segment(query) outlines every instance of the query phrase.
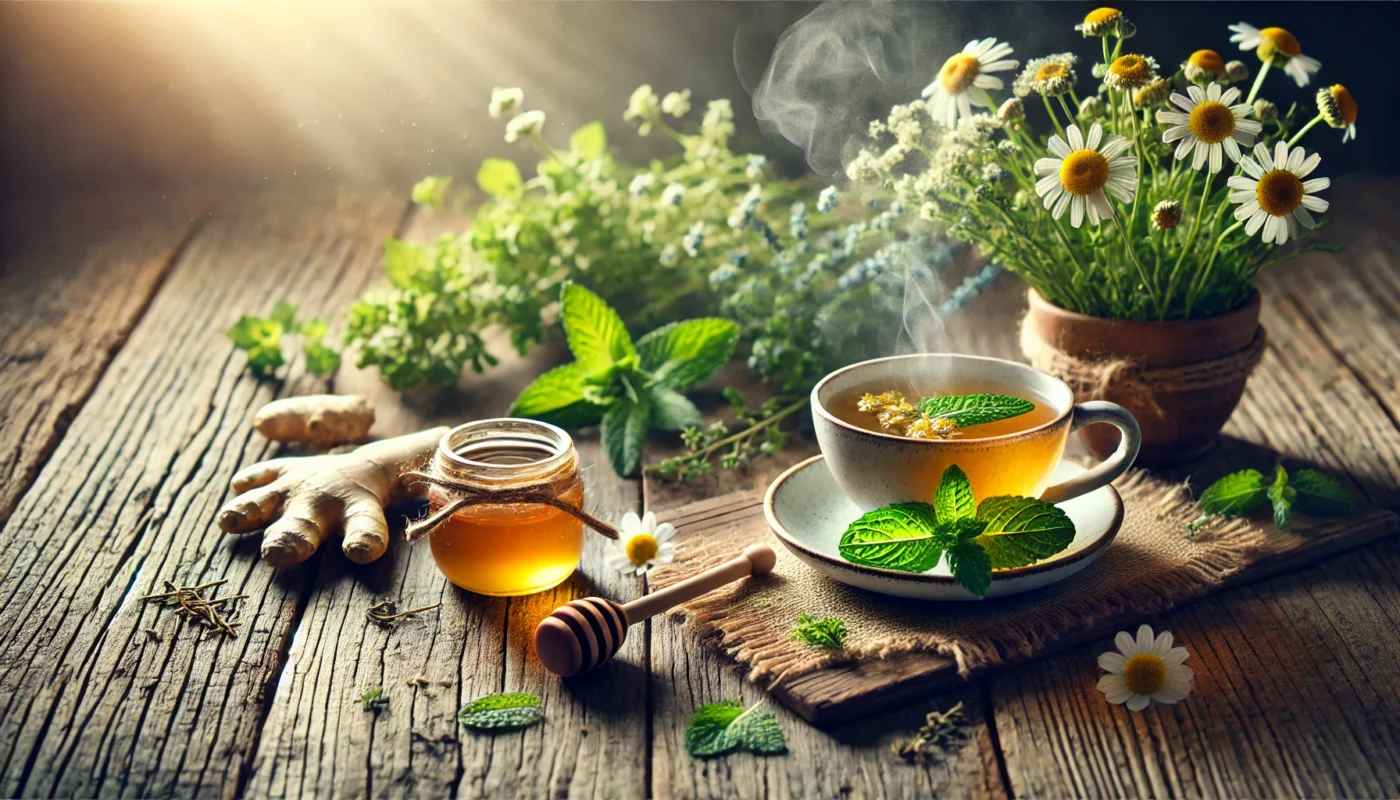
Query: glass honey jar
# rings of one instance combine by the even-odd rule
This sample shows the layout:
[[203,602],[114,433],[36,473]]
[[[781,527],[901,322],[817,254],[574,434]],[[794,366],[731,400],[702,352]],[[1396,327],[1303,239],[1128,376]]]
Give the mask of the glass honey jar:
[[[541,503],[488,503],[462,507],[436,527],[430,535],[431,551],[438,567],[451,583],[474,593],[496,596],[524,595],[543,591],[565,581],[576,569],[584,548],[584,523],[569,513]],[[526,419],[501,418],[474,422],[456,427],[443,436],[434,457],[434,470],[445,477],[486,491],[518,489],[537,486],[564,503],[581,508],[584,495],[575,448],[569,435],[554,425]],[[432,485],[427,496],[433,514],[458,497],[451,489]]]

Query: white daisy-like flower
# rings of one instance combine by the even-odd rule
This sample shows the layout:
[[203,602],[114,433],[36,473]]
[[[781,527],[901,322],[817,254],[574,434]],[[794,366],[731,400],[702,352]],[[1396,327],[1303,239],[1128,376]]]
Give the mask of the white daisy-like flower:
[[1019,97],[1028,97],[1033,91],[1048,97],[1055,97],[1067,93],[1073,88],[1076,78],[1074,67],[1078,57],[1071,53],[1065,52],[1030,60],[1013,83],[1013,92]]
[[1310,76],[1320,70],[1320,62],[1303,54],[1298,39],[1287,30],[1277,27],[1258,29],[1244,21],[1227,27],[1234,33],[1229,40],[1238,44],[1242,51],[1254,50],[1262,61],[1282,69],[1293,78],[1300,88],[1310,83]]
[[1342,141],[1354,140],[1357,136],[1355,123],[1358,115],[1358,105],[1347,88],[1339,83],[1330,87],[1319,89],[1316,96],[1319,112],[1330,127],[1344,130]]
[[1157,62],[1153,57],[1136,54],[1127,54],[1115,59],[1109,67],[1103,79],[1109,87],[1122,90],[1131,91],[1146,87],[1159,79]]
[[1015,70],[1019,61],[1006,59],[1014,50],[1010,45],[990,37],[969,42],[961,52],[947,59],[936,80],[923,89],[922,96],[927,101],[931,119],[949,128],[953,127],[959,118],[971,116],[973,104],[994,110],[997,106],[986,90],[1000,90],[1004,86],[1002,79],[986,73]]
[[1318,153],[1308,156],[1301,146],[1290,149],[1285,142],[1278,142],[1271,155],[1268,147],[1262,143],[1256,145],[1254,151],[1255,160],[1246,155],[1239,161],[1246,175],[1231,177],[1228,181],[1230,202],[1243,204],[1234,213],[1235,220],[1245,222],[1245,232],[1252,236],[1262,228],[1264,242],[1282,245],[1299,234],[1298,224],[1312,230],[1316,225],[1311,212],[1324,213],[1330,203],[1311,194],[1330,187],[1330,178],[1304,179],[1315,170],[1320,161]]
[[1154,637],[1151,627],[1145,624],[1139,627],[1135,638],[1125,631],[1118,633],[1115,638],[1116,652],[1105,652],[1098,657],[1098,665],[1108,673],[1099,680],[1097,687],[1111,704],[1125,704],[1130,711],[1142,711],[1152,702],[1174,704],[1186,698],[1192,689],[1194,672],[1184,664],[1190,654],[1184,647],[1173,647],[1173,635],[1165,630]]
[[1218,52],[1208,49],[1202,49],[1193,52],[1186,61],[1181,63],[1181,69],[1188,80],[1194,83],[1204,83],[1217,80],[1223,80],[1227,78],[1226,62]]
[[669,523],[657,524],[655,512],[648,512],[640,519],[637,514],[629,511],[624,515],[621,526],[621,539],[612,544],[605,558],[606,567],[625,573],[643,575],[658,565],[671,563],[674,559],[674,526]]
[[1192,169],[1199,169],[1209,161],[1209,171],[1214,174],[1222,169],[1224,154],[1237,163],[1242,155],[1240,145],[1250,146],[1262,129],[1262,124],[1246,118],[1252,110],[1252,104],[1235,104],[1241,94],[1237,88],[1222,89],[1220,84],[1212,83],[1204,89],[1195,85],[1186,86],[1189,96],[1171,93],[1170,102],[1182,110],[1159,110],[1156,115],[1157,122],[1172,125],[1163,133],[1163,141],[1169,143],[1181,140],[1175,151],[1176,160],[1183,160],[1194,151]]
[[1135,161],[1127,154],[1131,143],[1122,136],[1112,135],[1103,141],[1103,128],[1097,122],[1091,126],[1087,141],[1076,124],[1066,128],[1067,142],[1058,135],[1051,135],[1048,148],[1055,157],[1040,158],[1035,165],[1036,174],[1043,176],[1036,183],[1036,191],[1057,221],[1069,208],[1072,227],[1079,228],[1086,217],[1093,226],[1113,215],[1105,193],[1105,189],[1123,203],[1131,203],[1136,193],[1137,169]]

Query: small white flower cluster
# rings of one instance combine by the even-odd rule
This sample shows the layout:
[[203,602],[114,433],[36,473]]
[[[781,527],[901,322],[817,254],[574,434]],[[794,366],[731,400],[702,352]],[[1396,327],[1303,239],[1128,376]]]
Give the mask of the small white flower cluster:
[[703,221],[696,221],[689,229],[683,240],[682,245],[685,251],[689,256],[694,257],[698,256],[700,249],[703,245],[705,237],[705,225]]
[[829,213],[834,209],[837,203],[837,189],[833,186],[827,186],[819,195],[817,203],[817,211],[820,213]]
[[523,91],[519,88],[506,88],[496,87],[492,89],[488,110],[489,116],[494,119],[498,119],[504,116],[516,113],[523,103]]
[[658,116],[661,108],[659,99],[649,84],[643,84],[636,89],[631,96],[623,117],[625,121],[641,121],[638,130],[639,135],[646,136],[650,133],[654,118]]
[[761,202],[761,185],[754,183],[750,188],[739,204],[730,215],[727,221],[729,227],[736,230],[742,229],[750,224],[753,220]]
[[546,117],[543,111],[533,110],[520,113],[507,122],[505,132],[505,142],[514,143],[523,138],[531,138],[540,134],[543,130]]
[[633,197],[640,197],[648,192],[655,182],[655,175],[651,173],[642,173],[634,177],[629,184],[628,191],[629,195]]
[[685,187],[678,183],[673,183],[668,184],[662,191],[659,201],[659,206],[663,208],[672,207],[679,207],[683,201],[686,191]]
[[745,171],[746,176],[751,180],[760,180],[763,176],[765,167],[767,160],[764,155],[748,155],[748,162]]
[[805,239],[808,231],[807,222],[807,205],[803,202],[799,201],[792,204],[791,208],[790,223],[790,233],[793,238],[798,240]]
[[679,92],[671,91],[661,100],[660,107],[661,111],[679,119],[689,113],[691,108],[690,97],[690,89]]

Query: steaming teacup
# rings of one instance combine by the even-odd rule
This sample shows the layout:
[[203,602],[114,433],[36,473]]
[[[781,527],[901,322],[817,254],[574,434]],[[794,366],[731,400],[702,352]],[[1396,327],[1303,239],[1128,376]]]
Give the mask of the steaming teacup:
[[[1058,503],[1103,487],[1129,469],[1139,450],[1142,434],[1131,412],[1114,403],[1098,401],[1075,404],[1072,390],[1061,380],[1028,366],[993,358],[946,354],[920,354],[876,359],[855,364],[830,373],[812,390],[811,407],[818,442],[837,484],[855,504],[868,511],[894,502],[931,501],[943,472],[954,463],[967,474],[978,502],[987,497],[1005,495],[1031,496]],[[996,393],[1017,396],[1048,406],[1048,412],[1034,419],[1049,419],[1017,432],[983,438],[918,439],[868,430],[847,422],[832,412],[833,405],[864,393],[895,390],[913,398],[928,394]],[[1113,425],[1122,433],[1118,449],[1103,463],[1062,483],[1046,485],[1062,457],[1070,432],[1098,422]]]

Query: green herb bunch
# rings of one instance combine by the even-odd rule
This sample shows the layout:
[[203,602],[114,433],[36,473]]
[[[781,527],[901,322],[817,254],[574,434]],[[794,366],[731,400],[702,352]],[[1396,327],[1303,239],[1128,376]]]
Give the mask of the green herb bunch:
[[316,375],[327,375],[339,367],[341,356],[323,342],[328,330],[327,322],[319,318],[298,320],[294,305],[283,301],[276,304],[267,318],[243,314],[227,332],[235,347],[247,352],[247,369],[260,377],[269,376],[286,363],[281,346],[284,334],[301,336],[302,350],[308,371]]
[[998,496],[976,503],[970,481],[961,469],[953,464],[942,475],[932,503],[914,502],[892,504],[865,514],[849,525],[837,548],[845,560],[865,566],[915,573],[927,572],[937,566],[945,557],[956,582],[980,599],[989,592],[993,570],[1024,566],[1042,561],[1066,549],[1075,537],[1075,527],[1069,517],[1054,505],[1030,497]]
[[1295,511],[1316,517],[1328,518],[1346,516],[1355,509],[1355,500],[1350,491],[1335,478],[1318,470],[1309,468],[1300,469],[1291,474],[1281,465],[1277,465],[1271,479],[1255,469],[1242,470],[1223,476],[1204,491],[1198,501],[1201,516],[1188,525],[1188,535],[1193,537],[1211,520],[1222,517],[1229,518],[1249,515],[1267,505],[1271,507],[1273,519],[1277,528],[1285,529],[1290,525]]
[[792,636],[793,640],[807,643],[825,650],[836,651],[844,649],[847,630],[845,622],[837,616],[819,619],[804,613],[800,615]]

